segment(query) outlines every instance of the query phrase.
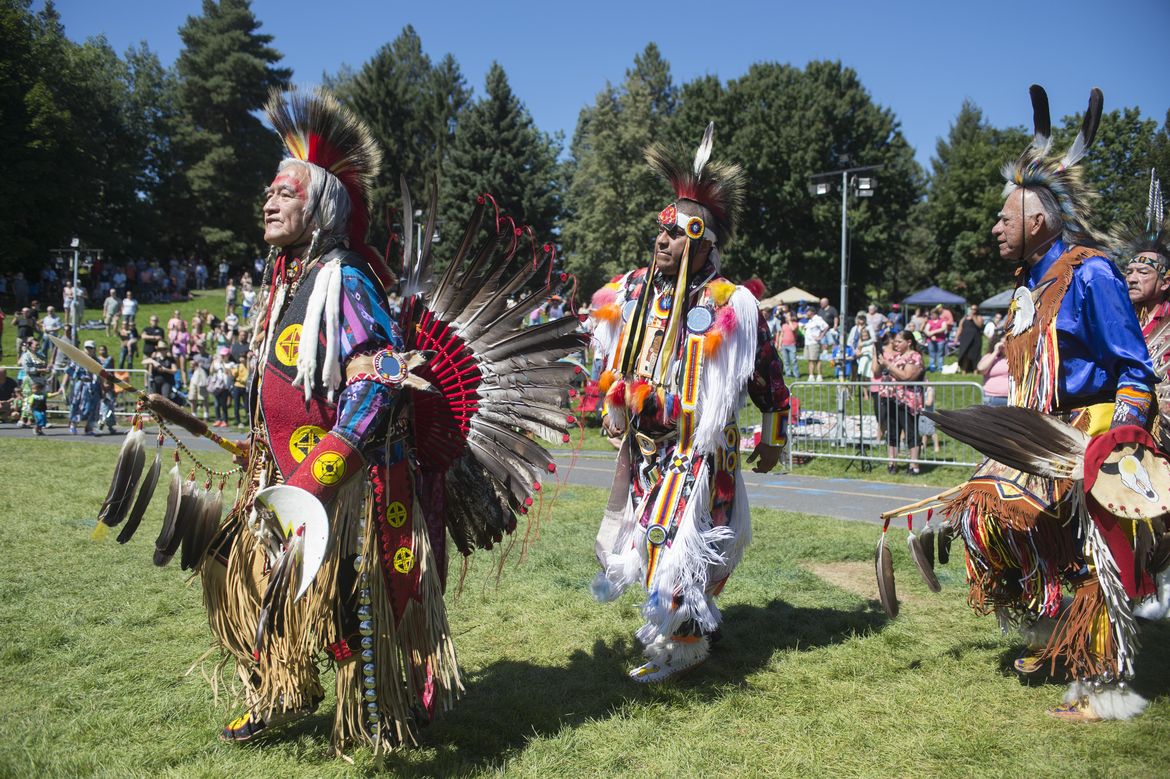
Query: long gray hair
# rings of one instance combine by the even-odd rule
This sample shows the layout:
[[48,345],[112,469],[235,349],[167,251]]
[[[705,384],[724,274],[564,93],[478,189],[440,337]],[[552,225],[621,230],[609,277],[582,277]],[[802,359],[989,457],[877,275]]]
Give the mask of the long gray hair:
[[292,158],[285,158],[279,165],[278,171],[283,172],[296,165],[308,171],[309,184],[305,208],[306,220],[310,227],[319,228],[323,238],[343,239],[347,237],[349,220],[351,209],[351,202],[348,194],[338,178],[320,166]]

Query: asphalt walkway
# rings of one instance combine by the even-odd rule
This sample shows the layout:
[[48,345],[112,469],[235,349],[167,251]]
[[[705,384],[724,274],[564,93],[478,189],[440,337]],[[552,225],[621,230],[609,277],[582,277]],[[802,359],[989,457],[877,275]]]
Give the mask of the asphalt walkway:
[[[777,472],[762,475],[745,470],[744,479],[752,505],[857,521],[876,522],[881,512],[931,496],[942,490],[937,487],[856,479],[819,477]],[[577,453],[557,451],[557,460],[560,474],[569,484],[608,488],[614,472],[615,452],[582,451]],[[122,436],[103,435],[95,437],[69,434],[67,426],[55,426],[46,430],[42,440],[77,441],[120,446]],[[32,429],[22,429],[12,424],[2,424],[0,428],[0,437],[30,439],[37,437]],[[209,441],[186,436],[185,442],[194,449],[213,450],[218,448]]]

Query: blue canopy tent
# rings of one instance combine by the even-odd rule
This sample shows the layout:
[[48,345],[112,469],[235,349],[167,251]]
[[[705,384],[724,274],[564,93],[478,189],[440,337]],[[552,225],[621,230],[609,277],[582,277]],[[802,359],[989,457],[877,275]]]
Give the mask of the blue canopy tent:
[[1006,309],[1010,307],[1014,293],[1014,289],[1007,289],[983,301],[978,308],[982,309]]
[[908,306],[933,306],[937,305],[952,306],[965,305],[966,299],[962,297],[945,291],[936,286],[932,286],[916,292],[904,299],[903,303]]

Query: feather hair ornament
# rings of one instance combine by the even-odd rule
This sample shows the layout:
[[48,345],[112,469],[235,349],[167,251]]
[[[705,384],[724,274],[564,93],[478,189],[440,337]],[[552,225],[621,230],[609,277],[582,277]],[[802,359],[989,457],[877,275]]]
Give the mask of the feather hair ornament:
[[[1162,191],[1156,169],[1151,169],[1149,189],[1145,214],[1144,226],[1136,221],[1127,225],[1117,225],[1111,235],[1111,248],[1117,261],[1125,264],[1136,261],[1144,262],[1153,266],[1160,274],[1164,275],[1170,272],[1170,222],[1166,221]],[[1158,256],[1156,260],[1137,256],[1143,253],[1151,253]]]
[[385,286],[390,286],[393,277],[381,256],[365,243],[369,222],[369,206],[376,177],[381,166],[382,154],[367,126],[350,110],[342,105],[324,89],[303,91],[293,87],[286,92],[274,87],[264,108],[267,118],[280,137],[289,156],[302,162],[317,166],[340,181],[351,201],[351,207],[347,234],[351,248],[367,260]]
[[1018,158],[1005,164],[1000,170],[1006,182],[1003,193],[1005,198],[1018,189],[1047,189],[1060,207],[1064,240],[1070,243],[1099,247],[1107,242],[1107,238],[1090,225],[1091,205],[1097,194],[1085,183],[1082,171],[1077,166],[1087,153],[1095,138],[1103,106],[1103,95],[1100,89],[1092,88],[1080,131],[1064,155],[1052,154],[1051,122],[1047,94],[1041,86],[1033,84],[1029,89],[1033,108],[1034,135],[1029,145]]
[[712,161],[714,122],[707,126],[693,160],[689,160],[690,155],[683,149],[669,149],[661,144],[652,144],[643,152],[647,164],[670,183],[677,199],[693,201],[703,206],[710,212],[715,223],[713,232],[720,246],[734,238],[739,213],[743,203],[747,176],[738,164]]

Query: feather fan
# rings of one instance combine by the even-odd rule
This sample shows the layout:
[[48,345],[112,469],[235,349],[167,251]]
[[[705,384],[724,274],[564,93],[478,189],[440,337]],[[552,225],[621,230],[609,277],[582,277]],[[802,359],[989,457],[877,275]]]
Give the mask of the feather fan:
[[1023,407],[975,406],[967,409],[923,413],[934,421],[942,432],[974,448],[986,457],[1025,472],[1051,478],[1083,479],[1084,451],[1089,439],[1084,433],[1054,417]]

